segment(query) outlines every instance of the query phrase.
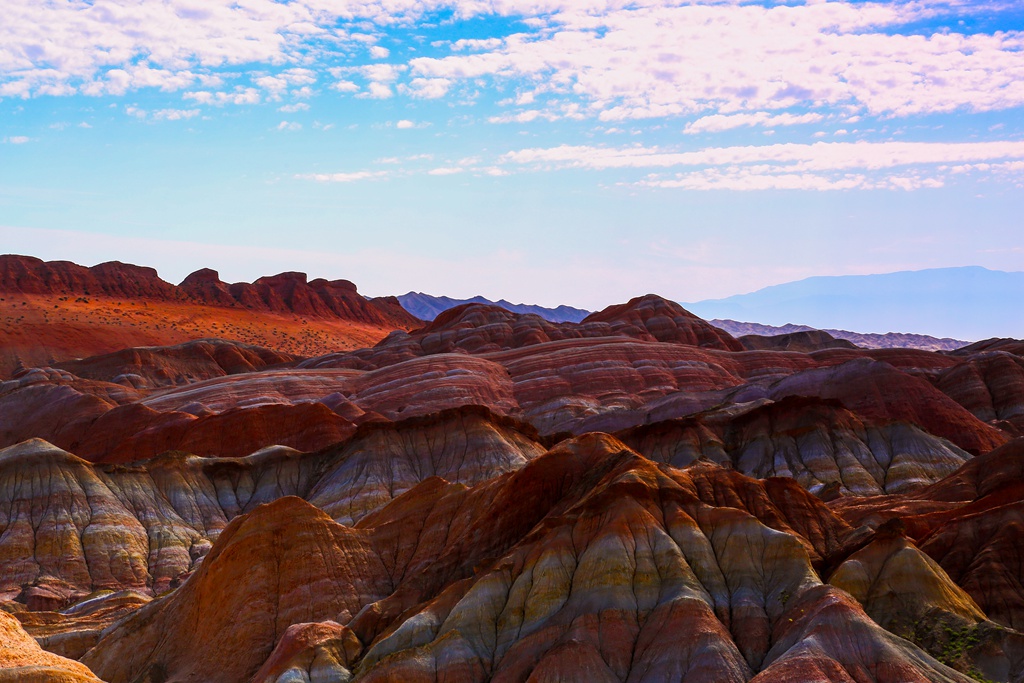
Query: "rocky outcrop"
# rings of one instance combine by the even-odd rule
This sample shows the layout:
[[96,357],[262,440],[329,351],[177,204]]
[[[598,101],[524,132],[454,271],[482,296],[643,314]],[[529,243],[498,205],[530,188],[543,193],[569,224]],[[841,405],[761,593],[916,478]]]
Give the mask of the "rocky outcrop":
[[1024,562],[1021,549],[1024,545],[1024,502],[1024,439],[1016,439],[1000,448],[971,460],[946,478],[913,494],[901,496],[858,499],[842,498],[832,504],[834,511],[853,525],[882,526],[897,518],[911,540],[941,567],[955,584],[964,590],[993,622],[1018,630],[1024,629]]
[[16,618],[0,610],[0,682],[7,683],[103,683],[87,667],[78,662],[42,650],[35,640],[23,630]]
[[402,309],[396,310],[393,306],[379,307],[358,294],[356,286],[350,281],[317,279],[309,282],[305,273],[289,272],[261,278],[252,283],[227,284],[221,281],[218,272],[207,268],[191,273],[178,287],[161,279],[155,269],[116,262],[87,267],[64,261],[46,262],[30,256],[2,255],[0,259],[0,292],[27,295],[101,296],[128,299],[146,299],[158,301],[190,301],[198,304],[321,317],[333,317],[375,325],[397,327],[417,326],[420,321]]
[[333,619],[348,621],[366,605],[387,595],[392,589],[391,577],[371,546],[365,532],[342,526],[298,497],[285,497],[257,508],[229,524],[195,576],[171,596],[143,607],[111,630],[81,660],[110,683],[140,680],[172,680],[245,681],[254,675],[292,625]]
[[1004,351],[984,351],[945,371],[933,381],[937,387],[981,420],[1000,427],[1016,435],[1024,435],[1024,357]]
[[[79,659],[99,641],[103,631],[151,601],[151,597],[134,590],[111,591],[97,590],[73,606],[57,611],[18,609],[14,613],[27,633],[33,637],[47,651],[75,660]],[[22,604],[9,602],[2,605],[10,608],[21,608]]]
[[844,406],[870,419],[909,422],[948,440],[971,454],[985,453],[1006,442],[1007,437],[998,430],[982,422],[963,407],[924,380],[898,370],[889,363],[863,358],[833,366],[812,369],[796,373],[777,382],[766,391],[754,387],[737,393],[733,400],[740,401],[752,400],[766,395],[776,400],[789,396],[810,396],[841,401]]
[[106,262],[90,268],[65,261],[46,262],[34,257],[3,254],[0,258],[0,291],[11,294],[52,294],[80,296],[104,296],[124,298],[144,298],[164,300],[177,300],[183,296],[174,286],[160,279],[155,269],[116,262]]
[[829,583],[845,590],[858,600],[874,621],[889,631],[917,643],[941,661],[967,674],[980,675],[986,679],[1018,681],[1024,678],[1024,635],[991,622],[971,597],[953,581],[937,562],[920,550],[902,534],[902,524],[895,520],[878,530],[871,542],[844,561],[829,578]]

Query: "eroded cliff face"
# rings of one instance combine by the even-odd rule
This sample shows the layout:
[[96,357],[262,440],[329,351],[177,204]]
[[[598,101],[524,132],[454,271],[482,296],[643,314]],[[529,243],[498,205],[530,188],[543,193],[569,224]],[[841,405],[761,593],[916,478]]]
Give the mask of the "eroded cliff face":
[[[967,681],[964,677],[876,625],[849,595],[821,583],[807,550],[815,544],[777,517],[775,530],[745,507],[706,503],[697,491],[708,488],[739,502],[743,484],[762,494],[750,507],[766,516],[764,486],[735,474],[722,480],[719,468],[661,469],[611,437],[592,435],[567,441],[516,471],[469,487],[428,479],[350,529],[297,498],[283,498],[237,518],[225,529],[200,569],[180,590],[150,604],[106,633],[83,659],[102,679],[115,682],[166,676],[166,680],[289,680],[287,676],[317,676],[329,680],[555,680],[588,672],[602,680],[791,680],[794,668],[879,671],[876,680]],[[850,531],[822,508],[834,534]],[[181,622],[195,625],[186,632],[174,627]],[[790,494],[811,498],[797,487]]]
[[[221,339],[128,350],[19,372],[0,385],[0,624],[0,680],[208,681],[293,683],[319,681],[915,681],[1024,680],[1024,519],[1024,439],[1018,439],[1022,344],[1000,339],[949,354],[900,349],[866,350],[828,344],[744,349],[736,340],[664,299],[647,296],[607,309],[574,326],[475,304],[450,310],[419,331],[394,333],[373,347],[307,359]],[[345,315],[355,287],[284,274],[242,287],[221,283],[214,273],[197,273],[181,286],[204,305],[274,314],[281,305],[311,316]],[[40,282],[7,273],[29,290]],[[72,269],[53,279],[88,276]]]

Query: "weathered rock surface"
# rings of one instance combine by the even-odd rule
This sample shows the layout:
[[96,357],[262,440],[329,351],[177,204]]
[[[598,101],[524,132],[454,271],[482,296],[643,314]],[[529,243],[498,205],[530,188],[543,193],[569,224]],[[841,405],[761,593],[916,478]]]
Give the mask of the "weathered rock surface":
[[480,409],[459,409],[436,415],[397,423],[367,424],[337,447],[305,454],[285,447],[268,448],[243,458],[202,458],[180,452],[139,463],[94,465],[42,441],[32,440],[0,451],[0,596],[21,601],[34,610],[58,610],[98,590],[134,589],[152,596],[178,584],[200,564],[211,544],[234,517],[284,496],[302,496],[349,525],[427,478],[438,477],[468,486],[518,468],[544,451],[531,428]]
[[[95,592],[71,607],[58,611],[40,611],[20,610],[14,613],[26,631],[47,651],[72,659],[79,659],[99,641],[103,631],[149,602],[152,598],[137,591],[129,590],[117,591],[101,590]],[[20,603],[2,603],[9,607],[21,607]]]
[[297,497],[285,497],[259,507],[229,524],[195,576],[171,596],[143,607],[107,633],[81,660],[110,683],[144,680],[185,681],[247,681],[254,675],[291,625],[333,618],[347,622],[365,605],[379,599],[392,591],[392,578],[368,542],[366,533],[337,524],[328,516]]
[[971,455],[907,422],[870,420],[848,410],[838,401],[790,396],[776,402],[766,400],[723,410],[713,410],[691,418],[668,420],[626,430],[617,434],[624,442],[651,459],[681,468],[698,459],[714,460],[755,478],[792,477],[804,488],[820,496],[873,495],[921,489],[958,469]]
[[[110,683],[163,675],[164,680],[304,680],[314,673],[341,680],[478,681],[577,679],[582,671],[600,680],[805,680],[792,675],[795,668],[875,672],[872,681],[969,681],[872,622],[848,595],[822,584],[812,569],[806,537],[762,525],[756,510],[767,515],[771,498],[757,482],[712,466],[662,470],[609,436],[589,435],[566,442],[514,472],[468,487],[429,478],[348,530],[296,498],[286,498],[237,518],[223,533],[197,573],[179,590],[146,606],[106,634],[82,660]],[[795,486],[788,495],[814,499]],[[187,632],[172,625],[194,624]]]
[[1024,676],[1024,635],[988,621],[981,609],[965,591],[955,584],[941,566],[904,537],[899,520],[894,520],[878,531],[871,542],[844,561],[829,578],[829,583],[850,592],[877,623],[889,631],[915,642],[945,663],[965,673],[980,674],[990,680],[1020,681]]
[[1024,628],[1024,562],[1021,557],[1024,546],[1024,447],[1024,439],[1016,439],[1000,448],[971,460],[950,476],[913,494],[872,498],[841,498],[831,504],[835,512],[854,525],[868,524],[877,528],[898,517],[908,537],[946,572],[955,584],[964,590],[990,619],[1004,626],[1019,630]]
[[35,640],[24,631],[16,618],[0,610],[0,681],[7,683],[101,683],[99,679],[85,666],[75,661],[42,650]]
[[986,351],[970,357],[962,363],[943,372],[935,381],[937,387],[981,420],[999,426],[1015,435],[1024,435],[1024,357],[1004,351]]

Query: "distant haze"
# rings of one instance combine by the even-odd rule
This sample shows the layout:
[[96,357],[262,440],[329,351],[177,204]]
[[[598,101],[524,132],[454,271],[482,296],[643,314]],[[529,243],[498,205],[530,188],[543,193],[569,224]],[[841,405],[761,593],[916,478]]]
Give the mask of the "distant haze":
[[527,304],[514,304],[506,300],[492,301],[478,295],[468,299],[456,299],[445,296],[433,296],[417,292],[410,292],[396,297],[405,309],[422,320],[429,321],[433,320],[442,312],[467,303],[477,303],[497,306],[516,313],[537,315],[551,322],[579,322],[589,315],[590,311],[563,305],[553,308]]
[[1001,272],[974,266],[899,272],[879,275],[810,277],[799,281],[768,287],[746,294],[682,305],[705,319],[724,318],[778,325],[793,323],[822,328],[838,328],[873,333],[898,332],[925,334],[973,341],[993,337],[1024,337],[1024,272]]

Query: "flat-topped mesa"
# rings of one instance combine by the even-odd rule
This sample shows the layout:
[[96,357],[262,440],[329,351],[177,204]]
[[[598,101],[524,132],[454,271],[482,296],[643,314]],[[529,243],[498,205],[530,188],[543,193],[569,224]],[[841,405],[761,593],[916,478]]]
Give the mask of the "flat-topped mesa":
[[156,269],[113,261],[104,263],[89,268],[65,261],[46,262],[34,257],[15,255],[0,255],[0,291],[28,295],[69,295],[102,296],[177,300],[185,298],[175,286],[159,278]]
[[161,279],[155,269],[115,261],[87,267],[64,261],[47,262],[34,257],[15,255],[0,255],[0,292],[27,295],[62,296],[99,296],[199,304],[332,319],[337,318],[377,326],[412,329],[422,323],[403,309],[386,303],[380,306],[360,295],[355,285],[347,280],[327,280],[320,278],[308,282],[306,273],[286,272],[259,278],[253,283],[224,283],[216,270],[204,268],[191,273],[177,286]]

